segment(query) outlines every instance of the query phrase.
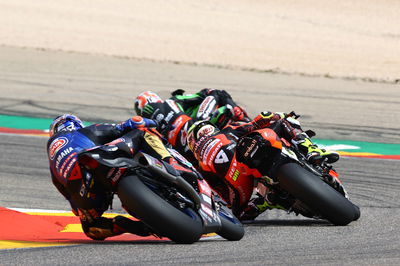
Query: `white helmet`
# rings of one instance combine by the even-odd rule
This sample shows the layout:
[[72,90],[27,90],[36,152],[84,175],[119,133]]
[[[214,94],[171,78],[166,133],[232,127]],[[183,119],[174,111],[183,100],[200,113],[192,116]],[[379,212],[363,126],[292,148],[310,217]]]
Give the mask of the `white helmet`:
[[190,150],[194,152],[194,147],[196,142],[202,137],[204,136],[208,136],[218,132],[219,131],[210,121],[202,120],[194,123],[189,129],[187,133],[187,142]]

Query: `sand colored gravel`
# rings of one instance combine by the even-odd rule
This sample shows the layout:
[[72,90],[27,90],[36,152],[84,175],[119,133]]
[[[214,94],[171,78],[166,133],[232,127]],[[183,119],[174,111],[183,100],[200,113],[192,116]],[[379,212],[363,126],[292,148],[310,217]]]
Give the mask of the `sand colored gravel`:
[[265,70],[345,77],[354,77],[393,81],[400,78],[400,1],[390,0],[347,0],[327,1],[305,0],[271,1],[263,0],[180,0],[114,1],[42,0],[38,1],[26,0],[0,0],[0,45],[39,48],[151,59],[159,61],[172,61],[189,62]]

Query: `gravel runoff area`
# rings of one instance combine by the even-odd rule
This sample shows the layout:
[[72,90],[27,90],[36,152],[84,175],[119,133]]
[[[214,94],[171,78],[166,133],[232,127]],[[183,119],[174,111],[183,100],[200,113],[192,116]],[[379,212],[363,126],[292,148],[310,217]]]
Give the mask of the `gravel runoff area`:
[[349,78],[396,83],[400,78],[400,1],[356,0],[319,1],[315,0],[261,1],[235,0],[188,0],[184,1],[178,0],[118,1],[117,3],[104,0],[93,1],[65,0],[54,1],[50,0],[33,1],[29,0],[0,1],[0,45],[69,51],[133,58],[143,58],[158,61],[168,61],[195,64],[201,64],[238,69],[284,73],[299,73],[304,75]]

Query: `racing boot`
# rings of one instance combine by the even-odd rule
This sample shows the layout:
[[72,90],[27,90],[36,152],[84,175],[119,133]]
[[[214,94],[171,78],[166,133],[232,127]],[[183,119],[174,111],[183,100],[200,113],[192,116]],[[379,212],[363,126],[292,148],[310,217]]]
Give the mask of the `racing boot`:
[[113,226],[113,231],[117,234],[126,233],[126,232],[142,236],[156,235],[151,231],[152,230],[140,221],[134,221],[126,217],[119,215],[113,218],[113,220],[114,228]]
[[272,198],[272,193],[268,193],[265,197],[259,196],[250,200],[247,207],[245,209],[239,217],[239,220],[243,221],[244,220],[253,220],[257,217],[262,213],[268,209],[285,209],[285,208],[277,203],[269,199]]
[[304,133],[302,133],[292,140],[292,141],[306,157],[307,160],[311,163],[316,164],[323,161],[325,158],[328,163],[333,163],[339,160],[339,154],[336,152],[318,148],[318,146],[312,142],[310,138]]

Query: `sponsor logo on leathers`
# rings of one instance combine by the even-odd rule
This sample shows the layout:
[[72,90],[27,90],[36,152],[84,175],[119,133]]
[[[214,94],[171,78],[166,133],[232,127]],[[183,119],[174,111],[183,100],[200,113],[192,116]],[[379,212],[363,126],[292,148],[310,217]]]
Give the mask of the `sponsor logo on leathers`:
[[201,104],[198,111],[197,116],[198,119],[202,119],[203,120],[209,118],[210,113],[214,111],[216,105],[216,101],[214,97],[212,96],[207,96]]
[[156,121],[160,122],[161,121],[164,119],[164,114],[161,114],[161,113],[156,116]]
[[58,151],[62,148],[68,143],[68,139],[64,137],[59,137],[52,141],[52,142],[50,145],[49,152],[49,156],[51,160],[53,160]]
[[173,117],[175,113],[172,111],[170,111],[167,115],[165,119],[165,122],[168,123],[169,123],[172,118]]
[[69,154],[70,154],[70,152],[74,150],[72,147],[68,147],[70,148],[67,148],[58,155],[56,161],[56,169],[58,169],[60,163],[63,158]]
[[107,177],[109,180],[111,177],[111,181],[114,185],[117,182],[126,170],[128,168],[113,168],[108,172]]
[[180,108],[178,106],[175,101],[168,99],[166,101],[167,103],[175,113],[177,113],[181,112]]

